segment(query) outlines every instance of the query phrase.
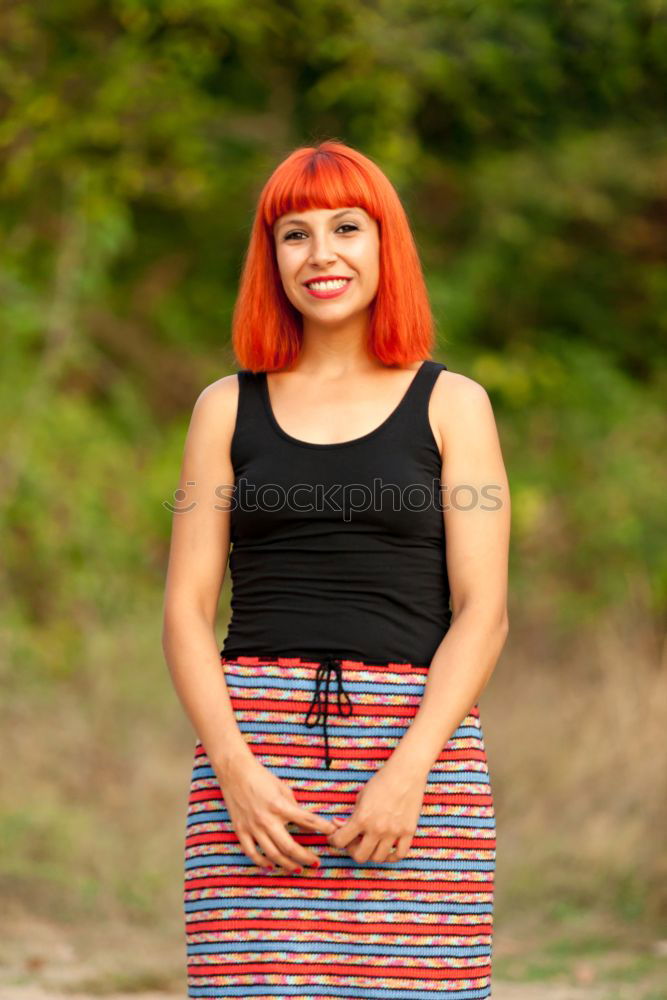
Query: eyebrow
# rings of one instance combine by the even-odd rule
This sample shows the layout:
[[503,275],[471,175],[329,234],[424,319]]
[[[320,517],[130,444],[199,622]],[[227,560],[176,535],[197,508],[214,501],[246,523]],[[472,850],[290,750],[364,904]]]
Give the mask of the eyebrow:
[[[295,218],[283,220],[277,228],[278,229],[282,228],[282,226],[296,224],[303,225],[307,225],[306,220]],[[357,211],[362,211],[356,207],[351,207],[342,210],[334,214],[331,219],[336,219],[346,214]]]

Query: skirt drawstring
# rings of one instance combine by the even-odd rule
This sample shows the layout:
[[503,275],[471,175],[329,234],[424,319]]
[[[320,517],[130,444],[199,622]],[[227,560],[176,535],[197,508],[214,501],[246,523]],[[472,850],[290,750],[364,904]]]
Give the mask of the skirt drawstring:
[[[329,710],[329,691],[332,673],[336,674],[337,682],[337,698],[338,714],[349,716],[353,714],[353,706],[348,693],[343,686],[343,676],[341,659],[331,655],[327,655],[322,658],[318,666],[315,677],[315,692],[309,708],[305,718],[305,726],[313,727],[322,721],[325,746],[325,766],[330,769],[330,760],[327,725]],[[348,711],[343,711],[341,696],[346,699]],[[311,722],[308,718],[317,707],[317,714]],[[324,693],[321,687],[326,680],[326,687]]]

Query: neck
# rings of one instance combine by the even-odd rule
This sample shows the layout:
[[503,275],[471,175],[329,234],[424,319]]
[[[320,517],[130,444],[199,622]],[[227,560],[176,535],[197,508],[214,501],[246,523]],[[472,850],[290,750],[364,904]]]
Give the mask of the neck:
[[298,369],[302,371],[311,371],[334,376],[343,376],[348,372],[356,372],[376,369],[380,366],[377,360],[369,354],[367,346],[370,327],[368,310],[347,318],[340,325],[320,324],[304,316],[303,329],[303,338],[298,360]]

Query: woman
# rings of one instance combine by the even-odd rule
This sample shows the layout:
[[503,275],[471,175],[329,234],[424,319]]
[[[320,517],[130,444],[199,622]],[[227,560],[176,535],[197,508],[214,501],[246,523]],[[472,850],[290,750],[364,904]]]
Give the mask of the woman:
[[[496,818],[477,700],[491,676],[509,630],[506,608],[509,492],[490,401],[481,385],[432,361],[433,323],[414,240],[397,193],[376,164],[345,144],[332,140],[294,151],[273,171],[260,196],[233,321],[233,344],[243,369],[204,388],[196,403],[187,437],[180,483],[183,507],[175,518],[166,588],[163,646],[175,687],[197,734],[186,826],[184,901],[190,997],[353,998],[490,997]],[[219,653],[213,625],[231,543],[232,615],[224,647]]]

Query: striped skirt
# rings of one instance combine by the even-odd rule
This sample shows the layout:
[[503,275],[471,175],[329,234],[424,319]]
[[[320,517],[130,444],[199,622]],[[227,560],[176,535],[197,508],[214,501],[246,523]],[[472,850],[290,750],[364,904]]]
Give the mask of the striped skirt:
[[[357,862],[343,849],[329,845],[326,835],[286,824],[292,837],[318,854],[322,866],[293,876],[281,868],[266,874],[245,854],[232,827],[218,780],[200,740],[196,741],[186,820],[184,899],[188,997],[275,998],[279,1000],[387,1000],[429,1000],[435,994],[463,1000],[490,998],[496,834],[494,808],[479,708],[475,704],[448,741],[428,774],[420,820],[407,856],[396,862]],[[325,817],[347,819],[353,812],[357,793],[388,758],[418,711],[429,667],[402,663],[379,665],[345,659],[338,661],[351,707],[340,713],[334,682],[325,726],[307,724],[308,709],[321,687],[321,661],[300,658],[220,657],[238,725],[256,757],[292,788],[299,804]]]

